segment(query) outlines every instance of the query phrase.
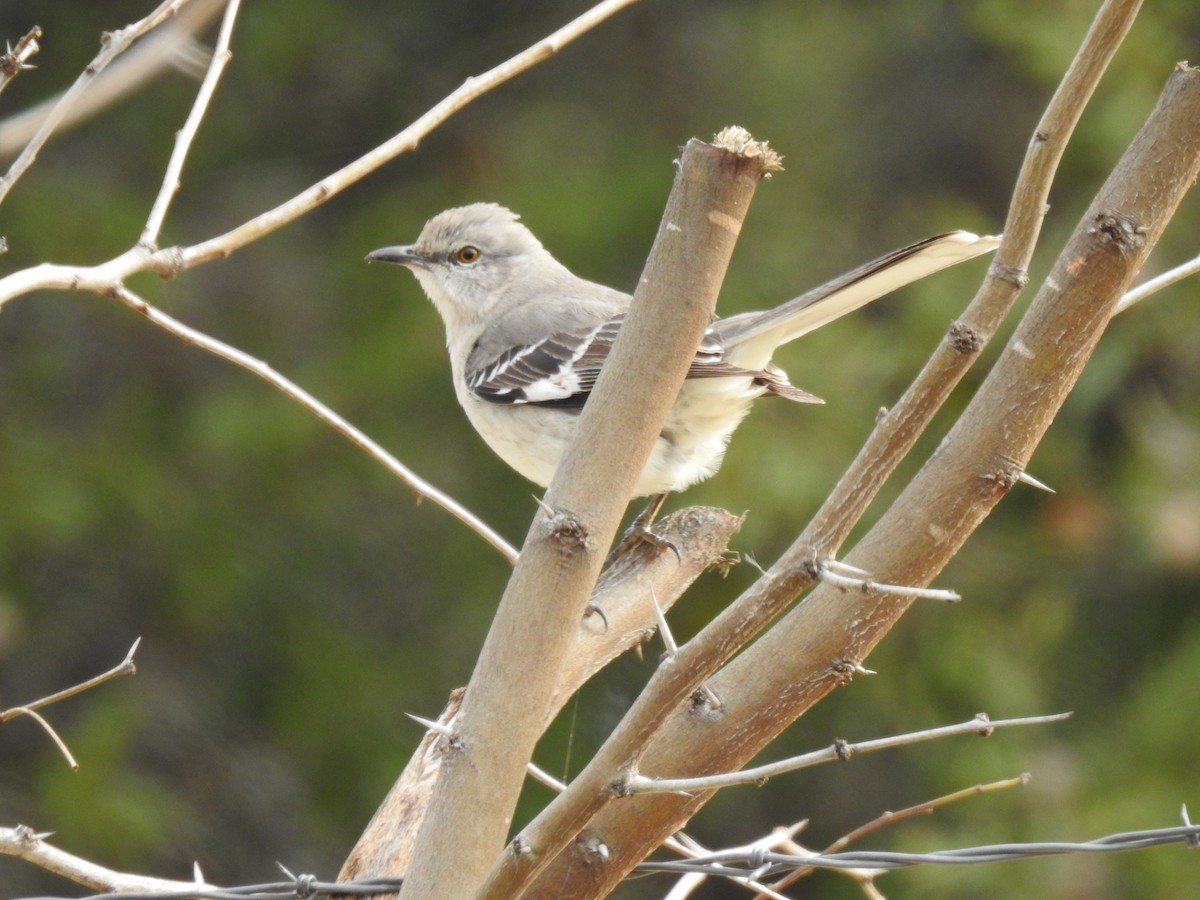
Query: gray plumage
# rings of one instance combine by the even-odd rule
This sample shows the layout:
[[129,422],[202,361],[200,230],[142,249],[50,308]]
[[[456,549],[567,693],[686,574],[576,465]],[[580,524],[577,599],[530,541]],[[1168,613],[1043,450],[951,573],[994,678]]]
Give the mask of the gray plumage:
[[[426,224],[415,244],[373,250],[366,259],[401,264],[411,269],[444,321],[456,396],[484,441],[513,468],[544,488],[549,484],[632,299],[630,295],[578,277],[560,264],[510,210],[496,204],[479,203],[439,213]],[[943,268],[994,249],[999,239],[954,231],[902,248],[775,308],[716,320],[705,334],[682,389],[635,489],[638,496],[681,490],[716,472],[729,438],[757,396],[776,395],[801,402],[822,402],[790,384],[784,371],[770,362],[774,349],[889,292]]]

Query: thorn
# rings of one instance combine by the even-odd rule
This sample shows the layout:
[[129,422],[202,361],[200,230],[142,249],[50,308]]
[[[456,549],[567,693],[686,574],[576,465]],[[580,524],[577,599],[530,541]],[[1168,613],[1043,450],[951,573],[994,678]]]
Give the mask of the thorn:
[[1030,475],[1025,471],[1021,471],[1017,476],[1017,481],[1028,485],[1035,488],[1053,494],[1057,492],[1044,483]]
[[405,713],[405,716],[429,730],[442,735],[448,736],[453,736],[453,730],[447,725],[409,713]]
[[878,674],[877,671],[869,669],[864,666],[859,662],[854,662],[853,668],[856,673],[866,675],[874,675]]
[[870,573],[866,570],[852,565],[845,562],[834,559],[829,559],[825,561],[824,565],[840,574],[862,578],[868,578]]
[[198,861],[193,861],[193,881],[197,884],[205,884],[207,883],[203,875],[201,867]]
[[706,699],[710,710],[720,710],[722,706],[722,702],[712,689],[703,683],[697,691],[703,694]]
[[[1200,847],[1200,834],[1192,834],[1185,837],[1185,845],[1191,848]],[[1187,806],[1184,802],[1181,806],[1181,819],[1184,826],[1188,828],[1194,827],[1190,820]]]
[[662,637],[669,656],[673,656],[678,651],[678,646],[675,641],[666,620],[660,604],[658,602],[655,594],[652,589],[650,596],[651,601],[660,633]]

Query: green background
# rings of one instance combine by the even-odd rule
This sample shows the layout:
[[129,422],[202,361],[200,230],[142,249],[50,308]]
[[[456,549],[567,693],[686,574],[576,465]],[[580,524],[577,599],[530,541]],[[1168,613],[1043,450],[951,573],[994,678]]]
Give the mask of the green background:
[[[47,710],[83,767],[75,774],[29,719],[0,726],[0,823],[53,831],[60,846],[116,868],[187,879],[195,859],[210,880],[228,884],[272,880],[275,862],[330,878],[421,734],[402,714],[436,715],[450,689],[466,682],[508,569],[478,538],[265,383],[168,336],[122,306],[89,294],[38,293],[7,304],[0,316],[0,707],[30,701],[113,665],[140,634],[139,674]],[[829,3],[645,1],[459,114],[418,148],[302,219],[228,258],[167,281],[138,275],[130,286],[181,320],[261,358],[329,404],[518,544],[534,511],[533,488],[487,452],[453,402],[439,320],[405,271],[362,263],[368,249],[411,240],[437,210],[478,199],[506,203],[579,275],[630,289],[638,276],[669,189],[679,145],[738,123],[783,152],[787,170],[760,187],[722,294],[723,313],[772,305],[883,251],[940,230],[998,230],[1028,138],[1099,4],[1089,2]],[[963,593],[961,605],[919,604],[866,663],[880,674],[858,678],[790,729],[763,758],[970,718],[1075,711],[1069,723],[891,751],[723,793],[690,830],[713,847],[749,841],[778,824],[811,819],[801,840],[815,849],[884,811],[1028,770],[1029,787],[968,801],[869,837],[859,847],[918,850],[1017,840],[1073,840],[1176,823],[1181,802],[1200,810],[1196,741],[1200,701],[1200,335],[1194,280],[1116,320],[1030,466],[1057,494],[1014,489],[936,583]],[[191,155],[162,242],[193,244],[282,201],[390,136],[460,84],[559,27],[587,4],[258,0],[243,5],[231,63]],[[791,541],[867,435],[877,408],[893,402],[969,297],[985,266],[975,262],[909,290],[799,342],[779,356],[795,383],[827,399],[824,408],[764,402],[738,433],[720,474],[672,503],[711,503],[750,514],[733,548],[767,564]],[[0,210],[4,273],[39,262],[100,263],[136,242],[198,82],[175,71],[51,142]],[[1040,276],[1150,109],[1176,60],[1194,56],[1200,21],[1194,0],[1149,4],[1101,85],[1062,164],[1033,275]],[[1163,897],[1200,881],[1200,856],[1175,847],[1128,854],[906,871],[880,881],[890,897]],[[152,3],[8,0],[0,8],[0,40],[42,25],[44,52],[0,98],[6,116],[66,86],[98,50],[98,35],[142,16]],[[576,772],[650,674],[658,643],[590,683],[539,748],[536,760],[559,776]],[[707,575],[671,618],[685,639],[755,576],[744,564],[725,580]],[[1198,206],[1190,196],[1150,263],[1158,271],[1197,253]],[[16,860],[0,858],[0,898],[75,889]],[[904,469],[914,472],[983,376],[995,342]],[[792,890],[795,897],[861,897],[847,878],[820,873]],[[661,876],[624,885],[622,898],[661,897],[670,882]],[[546,801],[542,788],[530,788],[521,819]],[[729,886],[709,885],[698,897],[744,896]]]

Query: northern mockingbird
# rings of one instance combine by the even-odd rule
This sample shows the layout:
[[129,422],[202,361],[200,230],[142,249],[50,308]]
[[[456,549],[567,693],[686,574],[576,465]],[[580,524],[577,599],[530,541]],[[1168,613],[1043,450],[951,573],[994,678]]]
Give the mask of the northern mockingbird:
[[[414,244],[386,247],[370,252],[365,259],[404,265],[412,271],[444,321],[456,399],[481,437],[510,466],[543,488],[549,485],[632,300],[630,295],[576,276],[554,258],[512,211],[493,203],[478,203],[442,212],[428,221]],[[635,496],[659,495],[683,489],[716,473],[728,441],[756,398],[771,394],[802,402],[823,402],[790,384],[784,371],[770,362],[774,349],[914,280],[996,248],[999,239],[959,231],[936,236],[892,252],[806,294],[766,311],[745,313],[714,321],[706,332],[679,395],[636,486]]]

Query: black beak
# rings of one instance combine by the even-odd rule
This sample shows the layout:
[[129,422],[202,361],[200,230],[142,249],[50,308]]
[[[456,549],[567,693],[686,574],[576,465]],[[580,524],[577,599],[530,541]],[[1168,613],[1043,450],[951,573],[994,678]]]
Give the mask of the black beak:
[[429,258],[419,253],[410,245],[399,245],[377,249],[368,253],[365,258],[367,262],[382,262],[410,266],[427,266],[432,262]]

